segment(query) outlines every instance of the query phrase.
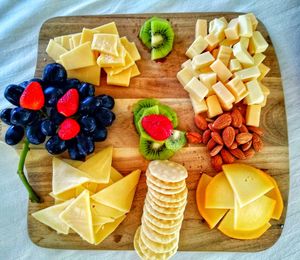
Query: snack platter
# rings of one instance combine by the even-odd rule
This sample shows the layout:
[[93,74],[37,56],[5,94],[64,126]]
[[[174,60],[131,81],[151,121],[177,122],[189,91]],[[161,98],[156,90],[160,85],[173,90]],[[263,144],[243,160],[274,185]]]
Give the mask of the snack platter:
[[[149,52],[138,39],[138,33],[145,20],[153,16],[152,14],[59,17],[48,20],[42,25],[39,36],[38,56],[35,77],[41,77],[44,66],[52,61],[45,51],[49,40],[57,36],[79,32],[83,27],[92,28],[114,21],[117,25],[121,37],[127,35],[128,40],[134,41],[141,55],[141,60],[136,62],[141,73],[138,77],[131,79],[129,88],[107,86],[104,73],[101,76],[101,86],[96,88],[96,94],[107,94],[115,97],[115,105],[113,112],[117,115],[114,123],[109,129],[108,137],[104,142],[96,143],[96,152],[108,146],[113,145],[113,155],[112,166],[124,175],[141,168],[142,172],[136,191],[131,209],[127,216],[114,232],[98,245],[92,245],[83,240],[76,233],[71,233],[66,236],[57,234],[54,230],[36,221],[31,214],[41,209],[53,205],[53,199],[50,195],[52,178],[52,158],[41,146],[31,147],[26,164],[29,181],[44,201],[40,204],[29,202],[28,219],[28,231],[31,241],[40,246],[50,248],[74,249],[111,250],[133,250],[135,233],[140,224],[147,190],[145,171],[149,162],[143,158],[139,151],[139,137],[135,130],[133,122],[132,106],[141,98],[156,98],[162,103],[169,106],[176,111],[179,121],[178,129],[189,131],[197,131],[194,122],[194,112],[188,94],[176,79],[176,75],[180,69],[180,65],[187,59],[185,52],[194,40],[195,24],[198,18],[209,20],[223,16],[229,21],[239,13],[184,13],[182,14],[159,14],[159,17],[167,19],[171,22],[175,34],[175,38],[172,52],[164,59],[157,62],[151,60]],[[271,68],[270,73],[264,78],[264,83],[270,90],[267,105],[262,109],[260,125],[265,131],[263,139],[264,143],[264,149],[252,158],[242,162],[263,170],[276,179],[285,205],[281,218],[277,221],[271,220],[272,226],[259,239],[249,240],[242,240],[232,239],[224,235],[216,229],[210,230],[197,210],[195,195],[198,182],[202,173],[212,176],[216,174],[211,165],[209,153],[204,145],[189,144],[176,153],[171,160],[183,164],[188,171],[186,182],[188,191],[187,202],[182,226],[180,232],[178,251],[258,251],[266,249],[273,245],[280,236],[284,224],[288,199],[289,183],[289,166],[287,130],[283,91],[278,63],[272,43],[261,21],[257,27],[267,41],[269,46],[265,53],[266,57],[264,64]],[[68,154],[64,153],[62,157],[68,159]]]

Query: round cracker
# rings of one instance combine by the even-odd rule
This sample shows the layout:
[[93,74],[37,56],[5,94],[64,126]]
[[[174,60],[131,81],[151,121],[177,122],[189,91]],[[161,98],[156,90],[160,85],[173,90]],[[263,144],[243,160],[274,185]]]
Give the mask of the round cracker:
[[180,188],[176,189],[165,189],[158,186],[153,183],[149,180],[147,178],[147,185],[149,189],[152,189],[158,192],[163,194],[170,195],[177,194],[183,191],[186,187],[185,185]]
[[146,257],[141,250],[140,245],[140,234],[141,226],[139,226],[136,231],[135,233],[134,240],[134,246],[135,250],[141,259],[146,259]]
[[182,199],[184,200],[177,202],[168,202],[162,201],[153,196],[149,191],[147,194],[148,197],[149,195],[149,199],[159,206],[161,207],[168,208],[180,208],[184,205],[186,204],[186,200]]
[[148,190],[151,194],[152,195],[159,200],[166,202],[172,202],[170,203],[177,202],[185,201],[187,197],[188,191],[186,187],[182,192],[175,194],[167,195],[163,194],[151,189]]
[[149,171],[153,176],[162,181],[166,182],[170,182],[174,183],[175,182],[179,182],[187,178],[188,174],[186,168],[180,164],[171,161],[165,160],[154,160],[156,161],[151,161],[148,166]]
[[160,234],[165,235],[170,235],[176,232],[180,231],[181,225],[181,223],[177,226],[170,228],[163,228],[157,227],[157,226],[153,224],[144,217],[142,217],[142,224],[145,225],[149,226],[151,229]]
[[153,208],[151,206],[149,202],[147,201],[145,201],[144,206],[149,213],[157,218],[164,220],[174,220],[179,219],[183,216],[182,212],[181,214],[167,214],[161,213],[157,211]]
[[151,227],[146,224],[143,224],[142,222],[141,228],[146,236],[153,241],[159,243],[168,243],[176,239],[178,235],[177,233],[180,231],[168,235],[164,235],[156,232],[155,230],[151,229]]
[[168,243],[158,243],[150,239],[144,234],[143,229],[141,229],[140,236],[141,242],[148,248],[152,251],[158,253],[166,253],[178,247],[179,236],[174,240]]
[[181,188],[181,187],[186,185],[185,180],[183,180],[179,182],[165,182],[158,179],[150,174],[149,170],[147,170],[146,173],[147,180],[151,181],[155,185],[165,189],[177,189]]

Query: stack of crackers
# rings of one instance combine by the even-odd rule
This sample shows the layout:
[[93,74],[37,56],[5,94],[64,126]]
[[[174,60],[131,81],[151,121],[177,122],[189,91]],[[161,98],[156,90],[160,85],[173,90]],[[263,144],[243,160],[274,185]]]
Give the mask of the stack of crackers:
[[142,224],[137,230],[134,239],[134,247],[139,256],[143,259],[168,259],[177,252],[181,226],[184,218],[184,212],[187,201],[187,196],[188,192],[185,180],[188,176],[187,171],[182,165],[167,160],[161,161],[158,160],[150,162],[146,173],[148,190],[144,206],[142,218]]

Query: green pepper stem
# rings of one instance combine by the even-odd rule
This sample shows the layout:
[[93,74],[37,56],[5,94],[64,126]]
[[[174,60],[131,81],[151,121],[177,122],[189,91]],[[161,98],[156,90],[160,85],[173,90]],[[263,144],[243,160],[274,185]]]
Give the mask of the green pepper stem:
[[36,203],[40,203],[41,201],[40,197],[38,196],[29,183],[24,173],[24,166],[27,154],[30,149],[28,140],[25,138],[22,151],[20,155],[20,156],[17,173],[26,189],[27,189],[30,201]]

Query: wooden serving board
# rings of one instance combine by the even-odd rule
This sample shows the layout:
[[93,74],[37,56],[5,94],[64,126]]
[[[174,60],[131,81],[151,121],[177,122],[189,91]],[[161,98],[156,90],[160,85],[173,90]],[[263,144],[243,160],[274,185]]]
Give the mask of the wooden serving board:
[[[109,94],[116,98],[116,105],[114,109],[117,119],[109,131],[108,139],[104,142],[97,144],[97,150],[110,144],[114,146],[113,165],[124,175],[137,168],[146,169],[148,162],[141,157],[138,150],[138,137],[133,126],[131,108],[138,98],[153,97],[159,99],[176,110],[180,119],[179,129],[186,130],[195,130],[193,119],[194,114],[187,94],[176,79],[176,74],[180,69],[181,63],[187,59],[184,53],[194,39],[195,20],[199,18],[211,20],[216,17],[224,16],[228,19],[236,17],[238,13],[183,13],[181,14],[158,14],[170,20],[175,32],[175,41],[173,51],[163,62],[155,62],[150,60],[150,53],[146,50],[138,39],[139,29],[145,20],[154,14],[66,17],[60,17],[51,19],[45,22],[40,30],[37,65],[35,76],[41,76],[43,68],[47,63],[53,62],[47,55],[45,50],[50,38],[61,35],[80,32],[83,27],[92,28],[112,21],[116,22],[120,35],[127,36],[130,41],[135,41],[142,57],[137,63],[142,75],[131,80],[129,88],[106,86],[104,75],[100,86],[96,89],[97,94],[104,93]],[[215,174],[210,165],[210,160],[205,146],[201,145],[189,146],[183,149],[171,159],[182,164],[190,171],[187,181],[189,192],[187,206],[180,239],[179,251],[259,251],[268,248],[274,244],[281,234],[285,219],[289,187],[289,166],[287,130],[283,91],[278,63],[272,43],[264,26],[260,22],[258,29],[266,38],[270,45],[265,53],[267,57],[264,63],[272,69],[264,81],[271,91],[267,105],[262,111],[261,125],[265,130],[264,142],[265,148],[252,159],[243,162],[265,170],[276,179],[283,196],[285,207],[282,217],[279,221],[272,221],[272,227],[259,239],[246,241],[231,239],[225,236],[216,229],[210,230],[198,212],[195,199],[195,188],[202,173]],[[91,245],[84,241],[77,234],[59,235],[51,229],[35,220],[30,214],[54,203],[52,198],[48,195],[51,190],[52,166],[52,158],[45,150],[39,147],[31,150],[27,162],[27,168],[30,182],[44,200],[42,204],[29,203],[28,218],[28,230],[31,240],[41,247],[71,249],[133,250],[133,236],[140,223],[143,205],[147,189],[144,174],[142,174],[131,210],[127,217],[117,230],[98,246]]]

